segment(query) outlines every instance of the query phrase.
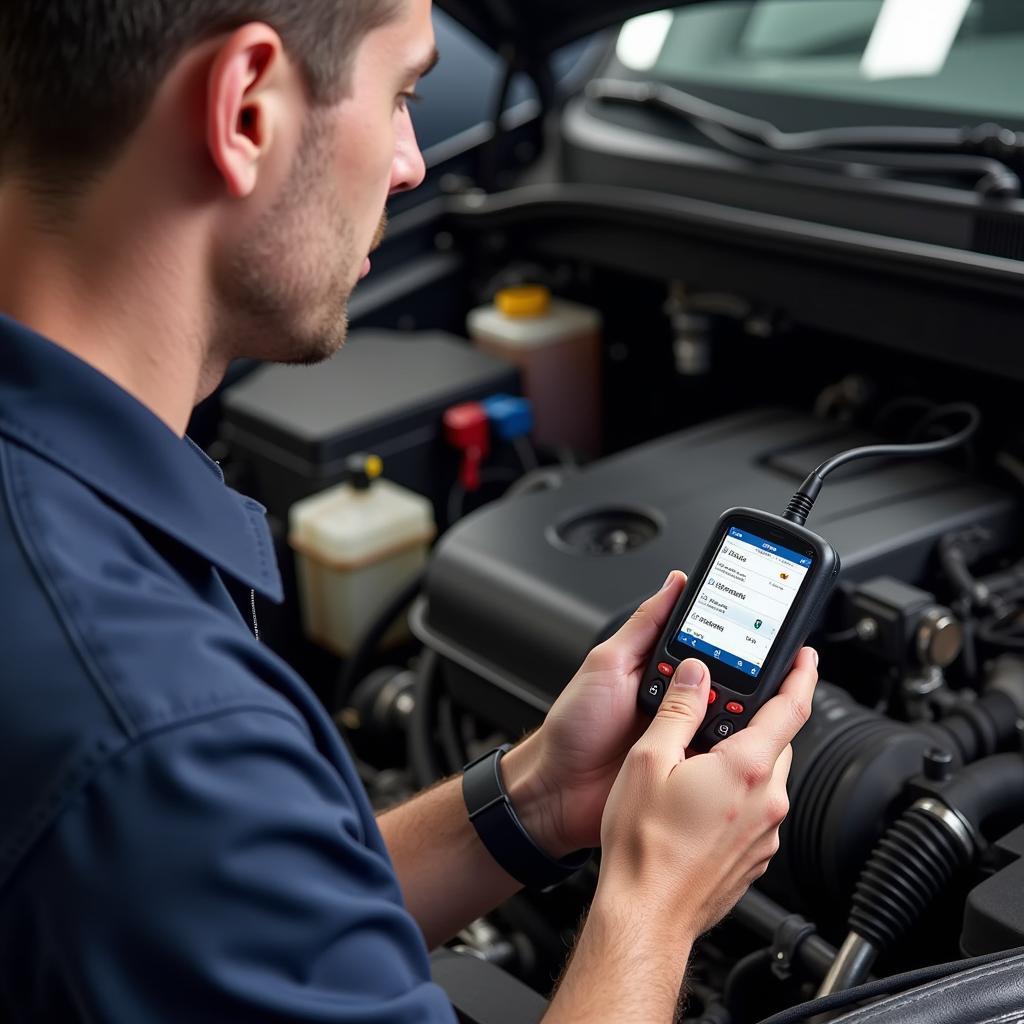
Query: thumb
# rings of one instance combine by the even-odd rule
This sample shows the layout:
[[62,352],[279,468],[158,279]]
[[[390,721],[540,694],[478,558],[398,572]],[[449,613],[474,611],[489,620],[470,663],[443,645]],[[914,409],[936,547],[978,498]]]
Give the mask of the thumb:
[[645,662],[666,624],[668,617],[686,585],[687,577],[683,572],[674,569],[666,580],[661,590],[645,601],[620,628],[613,636],[604,642],[603,647],[614,649],[614,653],[626,662]]
[[710,673],[702,661],[688,658],[677,667],[656,715],[647,731],[648,740],[654,742],[661,751],[675,762],[683,759],[685,751],[703,722],[707,709],[710,680]]

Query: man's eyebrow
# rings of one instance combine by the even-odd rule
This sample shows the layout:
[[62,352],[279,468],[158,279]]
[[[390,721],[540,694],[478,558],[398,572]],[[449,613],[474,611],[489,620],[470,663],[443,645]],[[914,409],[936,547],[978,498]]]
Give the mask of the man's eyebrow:
[[436,67],[440,59],[440,55],[436,45],[429,56],[423,61],[408,70],[407,80],[416,80],[425,76]]

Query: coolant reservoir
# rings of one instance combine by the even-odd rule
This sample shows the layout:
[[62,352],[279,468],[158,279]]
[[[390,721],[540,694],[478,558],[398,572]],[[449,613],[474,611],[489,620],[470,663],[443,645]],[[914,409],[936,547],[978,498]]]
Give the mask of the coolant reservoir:
[[552,297],[548,289],[538,285],[500,290],[493,305],[478,308],[468,315],[468,331],[477,348],[516,365],[521,370],[525,393],[533,405],[535,417],[534,440],[549,449],[566,446],[589,455],[599,454],[601,441],[601,313],[590,307]]
[[[382,463],[375,457],[357,457],[351,464],[348,481],[293,505],[289,514],[289,543],[295,554],[304,632],[311,640],[347,658],[392,598],[423,569],[436,529],[430,500],[380,477]],[[408,632],[403,619],[383,638],[383,647],[401,640]]]

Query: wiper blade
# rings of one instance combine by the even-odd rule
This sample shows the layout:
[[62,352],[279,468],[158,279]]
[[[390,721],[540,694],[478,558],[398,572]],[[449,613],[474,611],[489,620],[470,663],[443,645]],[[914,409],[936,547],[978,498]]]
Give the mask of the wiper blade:
[[881,169],[896,173],[966,177],[974,179],[977,192],[990,197],[1019,198],[1022,188],[1020,173],[1024,173],[1024,135],[991,123],[971,128],[895,127],[868,127],[834,128],[800,132],[784,132],[771,123],[710,102],[663,83],[603,79],[590,82],[586,93],[591,99],[658,108],[680,117],[720,147],[750,160],[838,170],[858,178],[875,174]]

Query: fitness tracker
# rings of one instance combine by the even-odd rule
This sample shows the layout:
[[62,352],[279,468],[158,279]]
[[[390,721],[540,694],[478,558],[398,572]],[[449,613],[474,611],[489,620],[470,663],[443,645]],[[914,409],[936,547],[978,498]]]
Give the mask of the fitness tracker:
[[550,857],[534,842],[516,814],[504,785],[500,767],[501,758],[512,746],[506,743],[492,750],[464,768],[462,785],[463,797],[472,823],[485,847],[498,864],[511,876],[528,888],[543,889],[560,883],[585,866],[592,854],[591,850],[578,851],[561,860]]

